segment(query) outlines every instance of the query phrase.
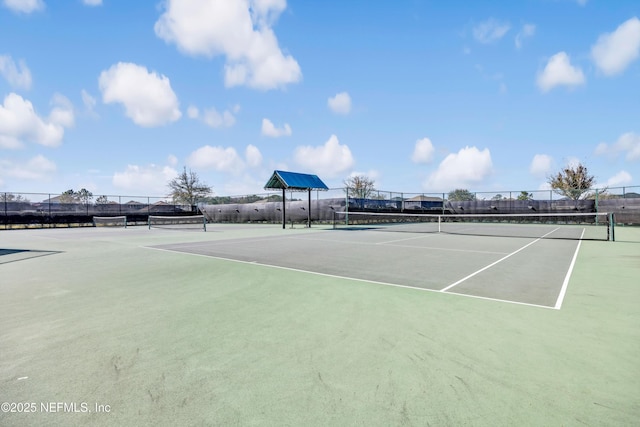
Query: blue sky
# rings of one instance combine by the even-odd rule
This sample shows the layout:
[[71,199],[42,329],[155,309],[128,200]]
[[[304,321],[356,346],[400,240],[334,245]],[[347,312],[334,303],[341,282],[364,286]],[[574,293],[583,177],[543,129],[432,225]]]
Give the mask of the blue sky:
[[221,196],[259,193],[275,168],[317,174],[331,187],[339,187],[352,174],[368,174],[382,191],[444,192],[457,188],[496,192],[545,189],[547,176],[567,164],[584,163],[602,186],[640,185],[640,4],[637,0],[401,1],[392,2],[311,0],[171,0],[165,1],[85,0],[0,0],[0,192],[58,192],[86,187],[95,194],[166,195],[166,183],[185,167],[194,171]]

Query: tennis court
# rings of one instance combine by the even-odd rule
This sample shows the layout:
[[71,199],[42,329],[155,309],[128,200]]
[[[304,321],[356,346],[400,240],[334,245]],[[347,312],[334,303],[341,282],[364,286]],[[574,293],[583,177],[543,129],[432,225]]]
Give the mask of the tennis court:
[[154,249],[173,251],[330,276],[387,285],[458,294],[554,308],[560,308],[564,294],[563,287],[568,281],[579,242],[570,240],[554,241],[538,238],[476,237],[438,234],[425,234],[409,235],[399,232],[390,232],[330,230],[309,235],[295,236],[275,236],[207,242],[170,244],[149,247]]
[[[520,237],[403,230],[405,223],[384,227],[355,221],[348,227],[281,228],[273,225],[207,225],[207,231],[103,227],[71,229],[13,230],[0,233],[0,401],[14,403],[14,410],[0,413],[1,425],[509,425],[633,425],[640,415],[639,315],[640,229],[629,227],[616,228],[616,243],[597,237],[580,240],[537,224],[535,234]],[[18,403],[36,403],[34,411],[18,413]]]

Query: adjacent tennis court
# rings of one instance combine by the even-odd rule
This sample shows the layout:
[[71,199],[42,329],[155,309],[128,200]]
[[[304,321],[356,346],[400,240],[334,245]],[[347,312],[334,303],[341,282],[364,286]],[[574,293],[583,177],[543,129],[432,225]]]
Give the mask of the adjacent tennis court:
[[[628,227],[616,228],[616,242],[608,241],[602,223],[567,221],[564,225],[508,223],[457,224],[455,229],[433,231],[431,222],[418,231],[405,217],[388,220],[352,218],[348,226],[282,229],[274,225],[242,224],[208,224],[204,233],[197,223],[164,229],[113,224],[77,229],[12,230],[0,233],[0,351],[1,401],[37,403],[37,412],[2,411],[1,425],[130,425],[134,424],[261,425],[632,425],[640,415],[637,355],[640,351],[639,313],[640,229]],[[576,240],[574,229],[583,228]]]

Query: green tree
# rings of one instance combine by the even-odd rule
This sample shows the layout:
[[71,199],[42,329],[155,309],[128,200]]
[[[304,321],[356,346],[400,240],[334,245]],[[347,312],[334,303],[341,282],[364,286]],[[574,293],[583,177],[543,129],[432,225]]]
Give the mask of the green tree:
[[344,181],[345,189],[349,196],[356,198],[363,199],[370,198],[375,189],[375,181],[364,175],[355,175],[348,178]]
[[65,191],[59,196],[59,201],[64,204],[69,203],[73,203],[77,201],[76,194],[74,190],[70,189]]
[[197,202],[212,194],[212,188],[206,184],[200,181],[199,175],[191,170],[187,171],[186,166],[179,175],[171,180],[168,184],[171,191],[170,196],[175,204],[182,204],[191,206],[195,206]]
[[576,166],[567,166],[556,174],[549,177],[548,182],[551,188],[555,193],[576,201],[581,199],[584,196],[588,195],[589,190],[595,182],[595,177],[589,174],[586,166],[579,164]]
[[30,203],[30,200],[21,195],[17,195],[10,193],[0,193],[0,202],[13,202]]
[[533,194],[526,191],[521,191],[521,193],[517,196],[517,200],[521,200],[525,201],[532,200],[533,198]]
[[85,188],[83,188],[77,192],[72,189],[68,190],[64,192],[60,195],[59,199],[61,203],[77,203],[88,204],[91,200],[93,198],[93,194]]
[[99,205],[108,204],[109,202],[108,197],[105,195],[101,195],[96,199],[95,204]]
[[88,205],[92,199],[93,197],[93,193],[88,190],[84,188],[83,188],[77,192],[76,193],[77,200],[82,203],[86,205]]
[[475,194],[466,189],[456,189],[448,193],[448,200],[451,201],[473,201],[477,200]]

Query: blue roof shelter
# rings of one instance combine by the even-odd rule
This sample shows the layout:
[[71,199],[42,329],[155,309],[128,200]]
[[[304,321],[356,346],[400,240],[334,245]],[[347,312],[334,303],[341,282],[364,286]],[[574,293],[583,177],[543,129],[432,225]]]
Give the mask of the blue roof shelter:
[[307,226],[311,227],[311,190],[328,190],[328,188],[317,175],[298,173],[285,171],[275,170],[273,174],[264,187],[267,190],[282,189],[282,207],[283,229],[286,228],[286,190],[295,191],[308,191],[308,206],[307,213],[308,215]]

